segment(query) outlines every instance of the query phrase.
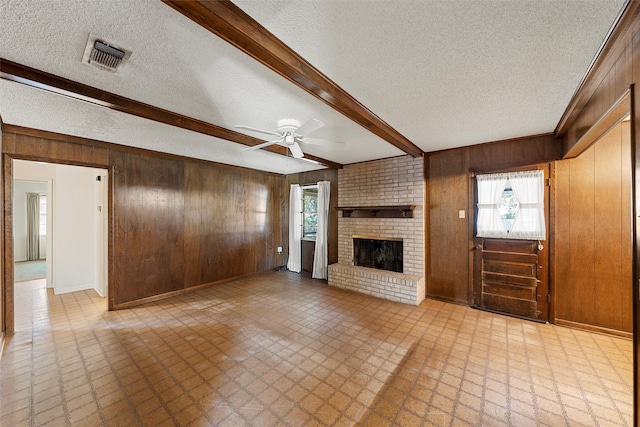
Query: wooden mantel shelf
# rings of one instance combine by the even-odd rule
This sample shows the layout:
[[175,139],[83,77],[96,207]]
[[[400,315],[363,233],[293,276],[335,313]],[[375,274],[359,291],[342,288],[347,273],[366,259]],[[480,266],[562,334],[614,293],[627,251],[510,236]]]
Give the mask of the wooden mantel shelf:
[[395,205],[391,206],[366,206],[344,207],[337,207],[336,209],[342,212],[342,217],[373,218],[375,217],[380,218],[413,218],[413,212],[414,206],[410,205]]

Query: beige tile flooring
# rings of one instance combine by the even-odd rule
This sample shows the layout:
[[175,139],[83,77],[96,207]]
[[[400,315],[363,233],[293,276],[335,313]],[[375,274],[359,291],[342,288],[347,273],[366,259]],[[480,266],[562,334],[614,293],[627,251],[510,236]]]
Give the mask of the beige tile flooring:
[[89,290],[57,296],[43,288],[43,281],[16,284],[17,334],[9,341],[0,363],[0,426],[96,426],[100,425],[201,426],[350,425],[449,426],[630,426],[632,422],[632,345],[628,340],[535,323],[429,300],[415,307],[327,287],[324,283],[286,272],[272,272],[117,312],[105,312],[105,300]]

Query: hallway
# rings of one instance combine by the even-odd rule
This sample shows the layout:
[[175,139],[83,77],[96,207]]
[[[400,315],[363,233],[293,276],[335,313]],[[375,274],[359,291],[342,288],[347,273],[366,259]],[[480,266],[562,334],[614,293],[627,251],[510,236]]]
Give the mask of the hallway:
[[220,285],[122,311],[106,312],[106,301],[91,290],[55,296],[40,280],[16,285],[16,335],[8,342],[0,364],[0,424],[4,426],[41,425],[229,425],[329,425],[522,426],[537,425],[632,426],[632,341],[512,318],[431,300],[414,307],[327,287],[323,283],[286,272],[274,272]]

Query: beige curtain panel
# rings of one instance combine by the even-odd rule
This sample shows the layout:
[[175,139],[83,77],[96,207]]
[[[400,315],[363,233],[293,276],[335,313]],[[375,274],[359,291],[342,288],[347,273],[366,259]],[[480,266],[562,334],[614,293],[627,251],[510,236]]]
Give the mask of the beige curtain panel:
[[39,249],[39,237],[40,199],[40,195],[37,193],[27,193],[27,260],[37,260],[40,258]]

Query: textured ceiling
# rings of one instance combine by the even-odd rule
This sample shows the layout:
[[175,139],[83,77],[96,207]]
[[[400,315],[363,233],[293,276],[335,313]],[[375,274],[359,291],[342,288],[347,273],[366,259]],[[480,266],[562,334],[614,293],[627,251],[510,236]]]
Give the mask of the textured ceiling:
[[235,3],[279,38],[424,151],[431,151],[553,131],[624,2],[620,0],[541,0],[525,1],[485,0],[438,1],[430,0],[311,1],[267,0],[239,0]]
[[[341,1],[299,1],[249,0],[235,3],[307,60],[425,152],[526,135],[552,132],[622,5],[624,0],[560,1]],[[312,136],[345,141],[342,147],[307,146],[305,152],[344,164],[400,155],[402,152],[195,24],[160,1],[0,0],[0,57],[56,75],[230,129],[239,124],[275,131],[277,119],[289,117],[304,121],[316,117],[327,125]],[[320,168],[314,164],[262,151],[241,151],[242,145],[175,128],[0,79],[0,115],[4,122],[279,173],[290,173]],[[80,63],[89,32],[134,52],[129,60],[117,74],[103,71]]]

